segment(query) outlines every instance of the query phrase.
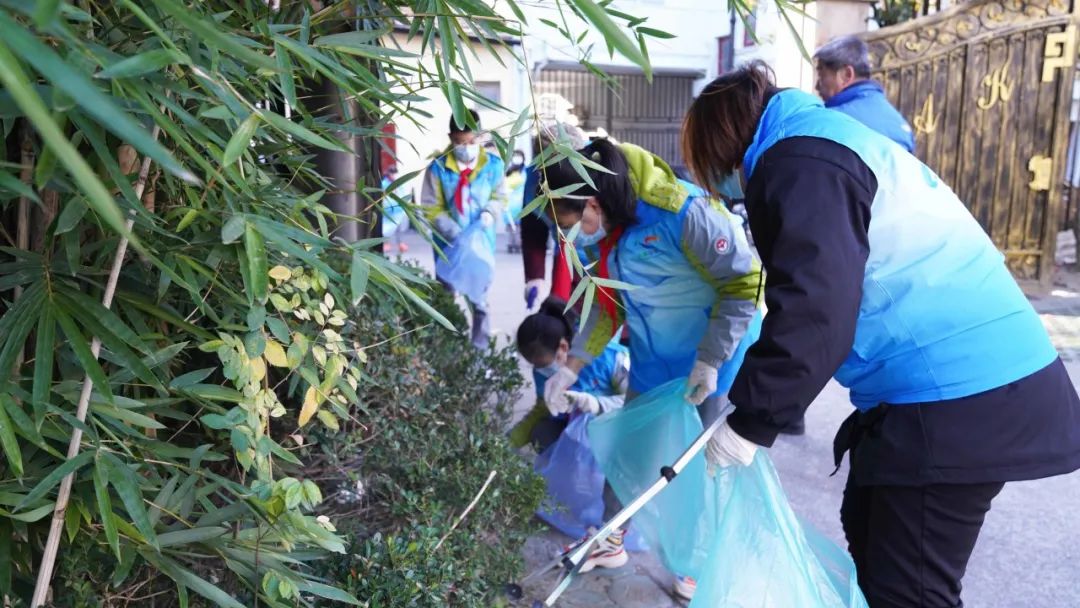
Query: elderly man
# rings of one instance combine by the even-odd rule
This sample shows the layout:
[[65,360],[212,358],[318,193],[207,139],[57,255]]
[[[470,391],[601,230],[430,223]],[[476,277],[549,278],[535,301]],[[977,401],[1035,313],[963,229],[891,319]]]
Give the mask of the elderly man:
[[863,41],[853,36],[845,36],[831,41],[819,49],[815,54],[817,78],[815,88],[827,107],[840,111],[896,142],[910,152],[914,152],[915,142],[911,127],[901,114],[889,103],[880,84],[870,79],[870,63],[868,49]]

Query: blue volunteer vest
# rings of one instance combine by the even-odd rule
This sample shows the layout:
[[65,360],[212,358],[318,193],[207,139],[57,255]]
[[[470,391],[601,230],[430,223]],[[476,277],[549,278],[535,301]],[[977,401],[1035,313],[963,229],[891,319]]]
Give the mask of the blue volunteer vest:
[[482,150],[473,173],[469,177],[469,187],[467,200],[463,201],[463,212],[458,212],[454,197],[461,175],[451,154],[446,154],[432,161],[432,169],[439,180],[446,212],[463,228],[477,220],[479,216],[490,204],[496,188],[504,178],[504,164],[501,159]]
[[1058,356],[1038,316],[1006,268],[1002,256],[956,195],[925,165],[883,136],[845,115],[825,109],[819,100],[801,91],[789,90],[776,94],[768,104],[743,163],[748,180],[758,160],[773,144],[788,137],[809,136],[833,141],[854,151],[877,177],[878,188],[870,210],[869,249],[854,343],[849,355],[834,377],[850,390],[852,402],[864,411],[881,403],[901,404],[938,401],[971,396],[1021,379],[1051,364]]
[[[670,380],[689,376],[696,358],[697,347],[708,328],[710,314],[717,297],[716,290],[688,260],[682,246],[682,227],[692,199],[705,196],[702,190],[689,182],[681,183],[691,193],[677,211],[667,210],[639,200],[636,210],[636,222],[625,230],[611,254],[618,280],[634,285],[634,289],[619,292],[625,311],[625,322],[629,329],[633,363],[630,376],[630,388],[641,394]],[[734,355],[720,369],[717,395],[728,391],[748,347],[760,334],[761,313],[755,316]],[[597,259],[599,247],[588,247],[587,252],[589,259]]]

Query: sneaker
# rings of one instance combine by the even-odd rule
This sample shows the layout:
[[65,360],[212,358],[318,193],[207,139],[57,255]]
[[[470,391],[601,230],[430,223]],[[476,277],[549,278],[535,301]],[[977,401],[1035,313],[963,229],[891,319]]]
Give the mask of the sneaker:
[[[629,558],[623,545],[624,531],[618,528],[605,539],[593,545],[593,551],[580,568],[580,573],[586,573],[596,568],[619,568],[627,563]],[[587,532],[590,537],[598,531],[594,528],[590,527]],[[564,551],[570,548],[566,547]]]
[[692,600],[696,591],[696,582],[694,578],[687,576],[676,576],[673,586],[673,591],[676,596],[684,600],[688,601]]

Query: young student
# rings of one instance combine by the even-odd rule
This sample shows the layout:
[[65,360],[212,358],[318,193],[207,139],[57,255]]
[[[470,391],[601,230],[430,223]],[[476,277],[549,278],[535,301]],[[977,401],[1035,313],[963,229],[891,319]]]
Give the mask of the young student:
[[[588,170],[593,185],[586,185],[569,159],[544,168],[550,191],[582,184],[573,195],[555,199],[548,211],[553,221],[566,233],[578,225],[575,242],[598,278],[618,280],[634,287],[620,292],[604,287],[597,288],[596,302],[565,363],[545,384],[545,402],[554,412],[567,406],[565,392],[624,324],[629,329],[630,355],[634,362],[629,381],[630,398],[675,379],[688,378],[688,400],[698,407],[703,423],[708,426],[725,409],[726,393],[747,349],[760,331],[759,297],[762,280],[759,263],[749,245],[740,223],[720,204],[710,199],[699,187],[677,179],[669,166],[656,156],[636,146],[595,139],[579,152],[608,171]],[[674,591],[682,597],[691,597],[697,586],[691,578],[679,577]],[[618,511],[618,500],[608,500],[608,517]]]
[[[511,432],[511,443],[519,447],[531,441],[538,453],[537,471],[548,480],[548,499],[537,515],[566,534],[575,535],[592,534],[603,521],[605,494],[602,474],[580,425],[585,424],[594,417],[621,407],[629,384],[630,364],[628,349],[614,340],[579,373],[576,381],[565,394],[567,405],[565,409],[551,409],[544,401],[545,384],[568,359],[577,319],[573,312],[564,312],[567,304],[558,298],[549,298],[540,305],[538,312],[526,318],[517,331],[518,350],[533,367],[538,401],[534,408]],[[617,569],[629,561],[621,531],[603,542],[581,569],[585,573],[597,567]],[[569,482],[566,476],[576,476]]]
[[[487,235],[491,253],[495,253],[495,239],[494,224],[506,202],[504,164],[501,159],[481,148],[472,125],[458,125],[453,117],[449,123],[450,148],[431,162],[425,175],[420,202],[425,209],[434,231],[434,242],[442,251],[454,244],[464,231],[470,227],[483,230]],[[471,335],[473,344],[480,348],[487,348],[490,332],[485,289],[484,297],[469,301],[472,317]],[[474,125],[479,129],[479,115],[470,110]],[[452,289],[448,283],[441,281],[448,289]]]
[[552,297],[544,301],[537,312],[527,317],[517,329],[517,350],[533,368],[533,375],[538,403],[511,432],[511,443],[517,448],[531,442],[540,453],[553,443],[566,426],[568,419],[567,412],[576,410],[596,415],[621,407],[628,386],[630,361],[628,349],[615,341],[609,343],[600,355],[580,372],[576,381],[566,393],[569,405],[568,411],[552,411],[544,401],[545,384],[568,360],[576,324],[576,316],[572,311],[564,312],[567,304],[558,298]]

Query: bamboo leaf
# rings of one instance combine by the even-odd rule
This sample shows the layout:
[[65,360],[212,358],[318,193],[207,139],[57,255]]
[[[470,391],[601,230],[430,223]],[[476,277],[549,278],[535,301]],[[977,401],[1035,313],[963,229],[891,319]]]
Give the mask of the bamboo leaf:
[[330,150],[348,152],[352,152],[341,141],[331,141],[315,133],[303,126],[274,112],[260,111],[258,116],[273,127],[287,134],[291,135],[318,147]]
[[106,396],[107,400],[112,401],[112,391],[107,378],[96,357],[91,350],[90,344],[74,322],[61,308],[54,308],[53,312],[67,339],[67,343],[71,346],[84,371],[94,384],[95,388]]
[[364,259],[359,251],[354,251],[352,257],[352,263],[350,275],[350,282],[352,301],[353,305],[358,304],[366,290],[370,272],[370,267]]
[[243,153],[249,147],[251,140],[257,129],[259,122],[259,118],[258,114],[252,113],[242,123],[230,139],[226,147],[223,158],[223,164],[229,165],[237,161]]
[[108,471],[103,460],[99,457],[95,462],[93,477],[98,512],[101,519],[107,541],[116,556],[120,559],[119,535],[113,517],[113,511],[107,482],[108,478]]
[[170,49],[158,49],[145,52],[119,60],[95,75],[95,78],[108,79],[131,78],[159,72],[167,66],[177,63],[181,63],[187,60],[178,53]]
[[281,92],[289,106],[294,109],[299,107],[296,93],[296,89],[294,79],[294,68],[291,60],[288,54],[281,44],[275,43],[275,57],[279,73],[279,85]]
[[41,200],[30,186],[23,182],[13,175],[5,171],[0,171],[0,191],[7,190],[18,196],[26,198],[41,206]]
[[652,73],[651,67],[636,45],[619,25],[615,23],[604,9],[591,0],[570,0],[571,4],[601,33],[608,45],[619,51],[622,55],[642,69],[645,73],[647,79],[651,81]]
[[180,545],[188,545],[200,543],[220,537],[224,535],[228,532],[225,528],[214,526],[207,527],[195,528],[165,533],[158,536],[158,542],[160,547],[165,548]]
[[226,34],[223,29],[196,16],[191,9],[172,0],[153,0],[154,4],[171,16],[182,26],[196,34],[199,40],[203,43],[227,52],[232,56],[239,60],[260,68],[271,70],[275,69],[275,63],[267,56],[256,52],[237,41],[236,37]]
[[81,197],[73,197],[66,202],[63,209],[57,219],[54,234],[60,235],[69,232],[78,226],[88,209],[86,202]]
[[252,296],[255,302],[261,305],[266,303],[268,296],[268,261],[264,238],[253,224],[247,223],[245,229],[245,250],[251,283]]
[[215,368],[206,368],[186,373],[173,379],[168,387],[173,390],[179,390],[190,387],[201,382],[211,375],[215,370]]
[[188,570],[172,559],[164,556],[144,553],[144,556],[178,584],[217,604],[221,608],[244,608],[243,605],[223,590]]
[[[111,228],[122,235],[128,233],[118,206],[95,173],[53,120],[40,97],[30,85],[27,76],[4,42],[5,32],[0,27],[0,82],[33,125],[44,142],[51,147],[69,172],[98,215]],[[0,13],[0,25],[7,19]]]
[[14,427],[5,407],[0,407],[0,444],[7,459],[7,463],[17,478],[22,478],[24,473],[22,455],[18,440],[14,431]]
[[352,595],[340,589],[310,580],[302,580],[296,583],[298,588],[301,592],[310,594],[327,599],[342,602],[353,605],[359,606],[363,604]]
[[44,27],[50,24],[55,18],[58,12],[60,5],[60,0],[38,0],[36,9],[34,12],[34,18],[35,24],[39,27]]
[[41,499],[60,483],[63,478],[70,473],[73,474],[89,463],[94,456],[93,452],[83,452],[52,469],[19,503],[16,507],[16,511],[21,511],[25,506],[35,503]]
[[[199,181],[191,172],[177,162],[165,147],[151,137],[149,133],[95,86],[82,72],[60,58],[53,50],[31,35],[29,31],[10,19],[7,15],[0,13],[0,38],[10,45],[17,55],[39,72],[55,86],[69,95],[82,108],[102,125],[141,152],[151,157],[164,169],[186,181],[195,183]],[[25,113],[28,109],[17,101]],[[6,87],[10,89],[10,85],[4,77]]]
[[111,454],[106,452],[102,455],[108,469],[108,478],[124,505],[129,517],[148,543],[157,548],[156,535],[147,513],[140,490],[140,479],[127,465]]
[[222,227],[221,235],[222,243],[227,245],[236,242],[240,237],[244,235],[246,228],[246,221],[243,215],[233,215]]

